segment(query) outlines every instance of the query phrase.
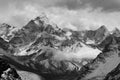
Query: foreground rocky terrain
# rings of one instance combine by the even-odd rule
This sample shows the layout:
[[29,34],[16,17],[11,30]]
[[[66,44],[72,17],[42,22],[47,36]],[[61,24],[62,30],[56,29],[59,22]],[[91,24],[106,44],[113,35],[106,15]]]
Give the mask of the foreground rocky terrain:
[[[38,17],[33,20],[32,20],[26,25],[19,29],[18,29],[7,24],[2,24],[0,28],[0,37],[1,35],[0,42],[0,54],[1,58],[5,60],[12,66],[16,69],[22,80],[37,80],[41,79],[42,80],[119,80],[119,66],[120,62],[119,51],[120,33],[119,29],[115,29],[114,31],[110,32],[107,30],[105,26],[101,26],[99,29],[95,30],[78,31],[74,31],[69,29],[62,29],[57,26],[47,22],[45,18]],[[33,79],[33,75],[35,78]]]
[[20,76],[18,74],[16,70],[9,65],[10,64],[6,62],[8,61],[3,60],[5,59],[0,58],[0,80],[22,80]]

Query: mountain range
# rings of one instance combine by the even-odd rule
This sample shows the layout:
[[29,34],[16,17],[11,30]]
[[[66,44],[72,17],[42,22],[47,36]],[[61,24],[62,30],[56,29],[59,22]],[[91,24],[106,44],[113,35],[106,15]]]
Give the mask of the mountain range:
[[[5,23],[1,24],[0,29],[0,51],[1,49],[0,57],[8,62],[8,64],[12,66],[20,76],[22,80],[27,80],[23,78],[26,76],[21,76],[20,71],[24,71],[29,72],[36,74],[42,77],[41,79],[46,80],[119,80],[120,78],[119,74],[120,58],[120,51],[119,53],[120,48],[119,44],[120,40],[120,32],[117,28],[111,32],[107,30],[107,29],[104,25],[99,28],[95,30],[74,31],[74,30],[69,29],[65,28],[61,28],[56,25],[49,22],[48,18],[44,17],[38,17],[30,21],[24,26],[19,29],[16,28],[18,27],[13,27]],[[16,80],[18,79],[14,79],[12,80]],[[26,79],[29,80],[31,79]]]

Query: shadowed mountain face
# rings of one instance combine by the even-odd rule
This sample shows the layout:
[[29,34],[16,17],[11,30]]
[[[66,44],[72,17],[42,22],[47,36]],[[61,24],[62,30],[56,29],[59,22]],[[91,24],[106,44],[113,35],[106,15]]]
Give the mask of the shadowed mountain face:
[[107,80],[109,78],[105,78],[108,73],[110,74],[111,71],[118,66],[120,62],[119,53],[119,43],[120,41],[119,36],[120,30],[116,29],[111,33],[104,27],[106,26],[102,26],[98,29],[97,30],[75,31],[68,29],[62,29],[50,23],[44,19],[40,17],[38,17],[33,20],[31,20],[28,24],[24,26],[20,29],[15,29],[7,27],[4,29],[9,31],[9,33],[2,34],[4,33],[2,31],[1,33],[2,35],[0,39],[0,44],[1,52],[2,50],[1,56],[17,69],[30,72],[35,73],[42,76],[46,80],[103,80],[103,79]]
[[108,38],[110,39],[106,41],[109,41],[105,46],[102,52],[102,53],[99,54],[96,59],[95,59],[90,63],[86,65],[82,68],[81,67],[80,75],[81,75],[78,80],[103,80],[107,74],[113,70],[113,69],[117,67],[120,62],[120,59],[119,54],[120,56],[119,52],[120,53],[119,49],[120,41],[120,37],[117,37],[113,35],[109,35],[111,36],[107,36],[109,37],[105,39],[109,39]]
[[103,41],[108,34],[109,36],[109,33],[105,26],[101,26],[100,28],[94,31],[92,30],[86,32],[85,35],[85,37],[84,35],[86,42],[88,40],[92,40],[96,43],[99,43]]
[[41,35],[42,35],[42,33],[46,32],[48,34],[54,35],[54,34],[58,36],[64,36],[64,32],[60,29],[56,27],[56,31],[54,27],[51,26],[53,25],[47,24],[46,24],[42,21],[38,19],[40,18],[33,20],[32,20],[26,25],[21,29],[15,32],[14,31],[14,36],[10,41],[10,43],[19,46],[17,45],[22,46],[24,46],[34,41]]
[[10,67],[9,63],[8,63],[3,59],[0,58],[0,80],[21,80],[20,76],[18,74],[15,69]]

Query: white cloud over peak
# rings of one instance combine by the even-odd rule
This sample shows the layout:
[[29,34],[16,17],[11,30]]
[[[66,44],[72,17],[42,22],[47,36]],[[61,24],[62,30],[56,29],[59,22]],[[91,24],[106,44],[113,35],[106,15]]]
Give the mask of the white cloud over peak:
[[[65,28],[63,27],[74,29],[74,30],[95,29],[101,26],[101,25],[105,25],[109,30],[115,29],[113,28],[116,27],[120,28],[119,25],[120,27],[120,11],[116,10],[116,11],[107,12],[107,10],[109,10],[113,9],[116,7],[115,6],[111,8],[109,7],[110,8],[106,7],[111,5],[109,5],[101,7],[102,3],[104,2],[101,2],[101,5],[97,6],[96,8],[92,6],[94,0],[89,0],[91,1],[86,0],[82,1],[84,0],[60,0],[62,1],[56,0],[36,0],[24,0],[19,1],[15,0],[4,0],[4,1],[0,1],[1,3],[3,2],[4,5],[0,5],[3,8],[0,8],[1,12],[0,13],[0,23],[8,23],[8,24],[16,26],[21,27],[25,25],[26,25],[29,20],[33,19],[38,16],[42,13],[45,13],[51,21],[55,23],[60,27]],[[110,1],[106,0],[110,3],[114,3],[114,4],[118,2],[119,4],[118,0],[114,1]],[[98,3],[99,0],[97,0],[96,3]],[[118,6],[117,5],[116,9],[119,9],[117,8]],[[94,6],[96,6],[95,3]],[[103,3],[106,4],[108,3]],[[82,5],[85,4],[87,5]],[[106,11],[104,10],[107,9]]]

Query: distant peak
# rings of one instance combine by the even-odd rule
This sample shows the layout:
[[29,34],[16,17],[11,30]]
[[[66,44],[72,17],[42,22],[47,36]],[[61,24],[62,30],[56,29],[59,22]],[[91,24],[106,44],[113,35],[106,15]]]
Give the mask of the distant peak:
[[103,25],[98,29],[103,29],[107,30],[106,26],[104,25]]
[[115,28],[114,31],[116,32],[120,32],[120,30],[117,28]]
[[114,35],[119,36],[120,34],[120,30],[117,28],[115,28],[112,32]]
[[34,21],[41,21],[47,23],[49,23],[49,20],[46,14],[44,13],[40,15],[35,18]]
[[96,30],[99,32],[104,33],[109,33],[108,28],[107,30],[106,26],[102,25],[104,26],[102,26]]
[[11,26],[5,23],[2,23],[0,27],[12,28],[11,27]]
[[35,24],[40,25],[41,23],[45,26],[44,27],[48,25],[50,25],[54,28],[58,29],[59,27],[59,29],[61,28],[56,25],[58,24],[56,24],[50,20],[46,14],[44,13],[38,16],[33,20]]

